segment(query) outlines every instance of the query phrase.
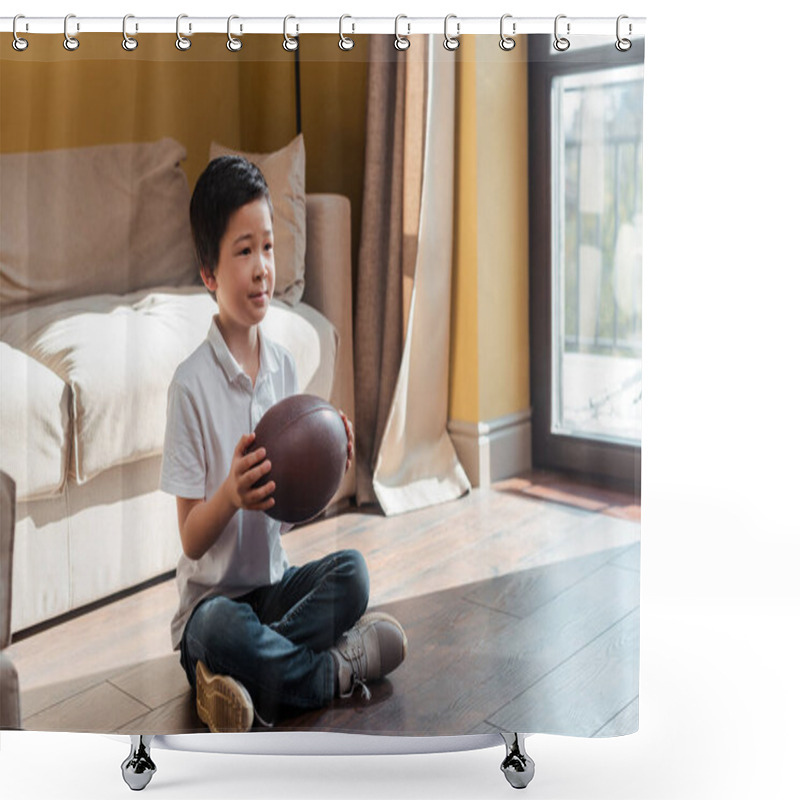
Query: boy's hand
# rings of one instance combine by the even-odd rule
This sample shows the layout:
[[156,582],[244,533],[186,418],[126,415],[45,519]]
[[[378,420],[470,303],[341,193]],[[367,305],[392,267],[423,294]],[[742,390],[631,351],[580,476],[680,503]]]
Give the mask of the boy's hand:
[[226,480],[228,498],[232,504],[238,508],[266,511],[276,503],[272,495],[275,488],[274,480],[256,489],[252,485],[271,470],[271,461],[265,460],[266,454],[264,447],[248,453],[247,449],[255,439],[255,433],[250,433],[243,436],[236,445],[229,474]]
[[348,444],[347,449],[347,455],[346,468],[345,473],[351,467],[354,455],[354,430],[351,423],[343,411],[340,408],[339,412],[345,426],[347,433]]

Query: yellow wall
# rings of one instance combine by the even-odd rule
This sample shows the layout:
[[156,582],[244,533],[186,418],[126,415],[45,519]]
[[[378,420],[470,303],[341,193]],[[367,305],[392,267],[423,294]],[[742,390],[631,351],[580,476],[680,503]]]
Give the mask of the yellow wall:
[[[178,52],[173,34],[146,34],[135,51],[125,52],[120,46],[121,34],[87,34],[76,52],[66,52],[61,35],[29,36],[30,47],[21,54],[11,48],[11,34],[0,35],[0,153],[152,140],[170,135],[186,146],[189,155],[183,165],[191,187],[207,163],[210,141],[251,152],[272,152],[287,144],[296,134],[294,55],[281,48],[282,36],[262,35],[245,38],[240,53],[228,52],[223,34],[196,35],[189,50]],[[300,47],[302,124],[307,154],[307,192],[336,192],[350,197],[353,214],[353,253],[358,253],[364,158],[367,63],[350,58],[337,47],[338,36],[309,36]]]
[[477,36],[462,39],[458,68],[456,216],[451,357],[450,418],[470,422],[489,421],[530,407],[529,375],[528,275],[527,58],[522,38],[508,54],[499,50],[496,37]]
[[479,302],[478,287],[478,163],[477,153],[475,41],[473,36],[462,39],[459,49],[462,59],[457,65],[455,204],[454,250],[452,284],[450,396],[448,416],[452,419],[475,422],[480,420],[479,328],[478,323]]

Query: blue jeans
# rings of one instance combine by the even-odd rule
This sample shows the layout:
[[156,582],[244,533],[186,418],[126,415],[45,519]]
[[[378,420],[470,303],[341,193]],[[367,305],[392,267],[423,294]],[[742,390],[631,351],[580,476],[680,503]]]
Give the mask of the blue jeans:
[[205,599],[195,608],[185,628],[181,642],[181,663],[194,689],[196,662],[201,661],[214,673],[228,675],[240,681],[250,693],[257,714],[264,722],[271,722],[283,712],[324,707],[334,698],[334,659],[327,650],[363,615],[368,603],[369,577],[363,556],[355,549],[335,553],[300,567],[288,567],[280,583],[257,588],[245,595],[234,599],[218,596]]

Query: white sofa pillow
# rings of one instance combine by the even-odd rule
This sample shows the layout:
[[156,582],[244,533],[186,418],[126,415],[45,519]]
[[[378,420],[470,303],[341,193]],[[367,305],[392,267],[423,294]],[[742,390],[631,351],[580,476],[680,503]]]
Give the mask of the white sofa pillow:
[[62,490],[67,475],[70,429],[69,405],[70,397],[69,388],[60,377],[23,352],[0,341],[0,468],[14,478],[18,501],[56,494]]
[[[203,341],[218,307],[204,288],[166,289],[123,296],[103,295],[72,300],[3,317],[0,323],[0,337],[35,358],[63,378],[72,390],[72,414],[74,435],[72,472],[77,483],[84,483],[104,469],[161,453],[165,428],[167,392],[176,367]],[[310,391],[327,398],[331,393],[338,339],[335,329],[322,315],[305,305],[291,309],[274,300],[264,324],[265,333],[290,351],[297,362],[301,391]]]

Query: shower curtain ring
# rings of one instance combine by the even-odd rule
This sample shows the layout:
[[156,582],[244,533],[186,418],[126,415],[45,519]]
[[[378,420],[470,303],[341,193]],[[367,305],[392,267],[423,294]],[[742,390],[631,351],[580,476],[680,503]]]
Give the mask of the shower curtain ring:
[[[240,39],[232,35],[231,30],[231,22],[235,19],[239,19],[239,17],[235,15],[228,16],[227,31],[228,40],[226,45],[229,51],[236,52],[242,48],[243,44]],[[242,27],[240,24],[240,32],[242,31]]]
[[443,47],[449,51],[454,51],[458,48],[460,43],[457,36],[460,35],[460,22],[456,21],[456,36],[450,36],[448,32],[448,24],[450,19],[457,19],[457,15],[453,14],[449,14],[445,17],[444,26],[444,36]]
[[[559,35],[558,28],[559,20],[563,19],[567,19],[567,16],[563,14],[556,15],[554,26],[554,34],[555,38],[554,43],[554,48],[561,52],[566,51],[570,46],[570,42],[568,38]],[[567,34],[570,34],[570,23],[568,20],[567,25]]]
[[[394,46],[399,51],[406,51],[410,46],[410,40],[405,36],[401,36],[399,33],[399,21],[402,19],[409,19],[406,15],[401,14],[396,17],[395,22],[395,39]],[[408,32],[406,33],[410,34],[410,23],[407,23]]]
[[[64,27],[64,35],[65,37],[63,45],[66,50],[73,51],[79,47],[79,42],[77,38],[69,35],[68,30],[68,23],[70,18],[76,18],[76,14],[68,14],[65,16]],[[76,31],[79,31],[79,23],[76,23]]]
[[[179,14],[176,20],[176,32],[177,36],[176,43],[176,48],[182,51],[185,51],[189,49],[191,45],[191,40],[185,37],[181,34],[180,25],[182,19],[188,18],[188,14]],[[189,24],[189,32],[191,35],[191,21]]]
[[[297,18],[291,15],[287,15],[284,19],[284,24],[283,29],[284,37],[283,48],[287,51],[293,51],[297,50],[299,44],[297,38],[289,35],[287,28],[289,20],[294,20]],[[299,33],[299,23],[296,27],[296,34]]]
[[[617,40],[615,44],[616,49],[621,52],[626,52],[631,48],[632,44],[630,39],[621,37],[621,20],[630,18],[626,15],[621,15],[617,18],[616,27],[616,38]],[[632,26],[630,22],[628,24],[628,35],[631,35],[632,31]]]
[[[345,19],[353,19],[350,15],[345,14],[340,17],[339,30],[340,39],[339,46],[343,51],[349,51],[354,47],[355,43],[351,38],[343,36],[343,23]],[[355,24],[352,23],[352,32],[355,33]]]
[[18,36],[16,28],[17,28],[17,20],[26,18],[23,15],[19,14],[14,17],[12,26],[13,38],[12,46],[16,50],[20,52],[25,50],[29,44],[27,40]]
[[[509,36],[505,35],[504,30],[504,24],[506,19],[512,19],[512,14],[505,14],[501,17],[500,24],[500,40],[499,45],[502,50],[509,51],[515,47],[515,40]],[[512,21],[512,35],[516,35],[516,23]]]
[[[128,14],[123,17],[122,30],[123,35],[122,46],[126,51],[131,51],[136,49],[138,45],[138,39],[128,36],[126,28],[128,19],[135,19],[134,15]],[[135,28],[138,32],[138,22],[135,26]]]

